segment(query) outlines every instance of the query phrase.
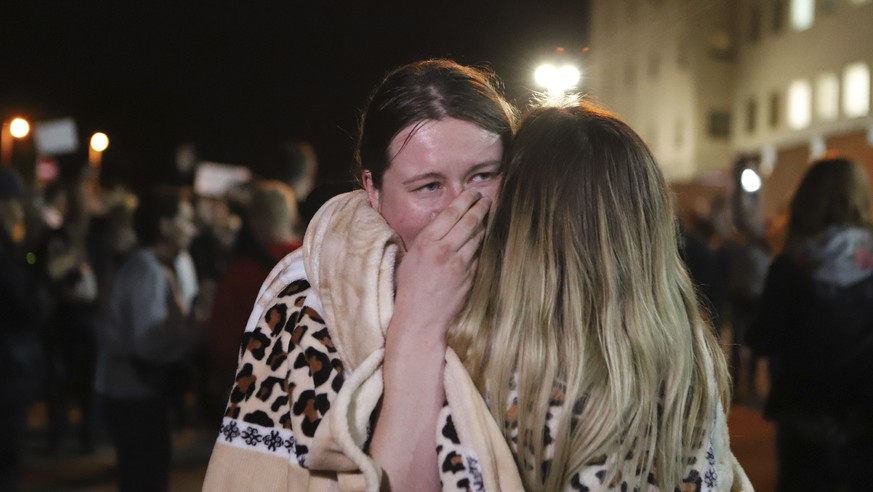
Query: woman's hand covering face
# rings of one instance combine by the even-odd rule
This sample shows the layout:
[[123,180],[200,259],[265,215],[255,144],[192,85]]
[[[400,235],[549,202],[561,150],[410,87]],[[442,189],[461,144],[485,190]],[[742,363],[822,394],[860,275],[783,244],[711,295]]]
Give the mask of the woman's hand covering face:
[[475,190],[466,190],[454,200],[423,229],[410,246],[397,271],[397,292],[394,315],[410,322],[403,324],[405,330],[419,333],[407,333],[419,340],[439,344],[443,343],[446,328],[464,306],[470,290],[477,263],[477,251],[484,237],[486,217],[491,205],[491,200]]

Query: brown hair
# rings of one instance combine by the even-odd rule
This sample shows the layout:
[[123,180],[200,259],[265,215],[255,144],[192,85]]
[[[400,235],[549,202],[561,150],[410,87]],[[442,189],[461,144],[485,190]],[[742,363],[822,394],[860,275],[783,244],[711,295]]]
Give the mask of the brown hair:
[[452,118],[470,122],[501,137],[504,147],[508,145],[514,129],[514,111],[498,91],[496,76],[482,69],[460,65],[454,61],[441,59],[415,62],[396,69],[388,75],[373,93],[362,116],[355,154],[356,162],[355,176],[359,181],[364,170],[370,171],[375,187],[380,189],[383,175],[390,164],[389,145],[398,133],[411,125],[429,120]]
[[866,173],[860,165],[848,158],[836,157],[815,161],[804,176],[791,202],[788,229],[787,245],[795,245],[804,240],[813,237],[831,226],[871,228],[871,191]]

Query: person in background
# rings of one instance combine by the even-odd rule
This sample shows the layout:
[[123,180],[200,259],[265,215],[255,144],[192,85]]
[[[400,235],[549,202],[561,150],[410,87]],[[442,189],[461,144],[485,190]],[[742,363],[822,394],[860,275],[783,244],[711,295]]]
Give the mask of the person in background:
[[[50,454],[60,451],[63,438],[69,426],[69,413],[71,404],[76,404],[80,410],[78,441],[84,451],[93,450],[93,378],[96,355],[95,325],[98,308],[98,281],[87,259],[84,235],[80,231],[85,218],[75,213],[84,209],[81,202],[83,195],[74,189],[75,183],[55,182],[46,187],[44,194],[47,207],[43,214],[47,226],[36,250],[37,264],[51,286],[56,303],[55,313],[43,329],[42,337],[46,358],[45,396],[48,414],[48,447]],[[77,201],[77,205],[66,206]]]
[[141,196],[133,218],[138,244],[137,248],[128,255],[114,277],[98,337],[98,363],[95,379],[95,390],[100,398],[103,416],[117,453],[119,476],[119,490],[161,491],[168,487],[171,452],[171,435],[168,413],[175,378],[174,365],[184,360],[198,336],[189,319],[189,312],[175,268],[178,256],[189,244],[194,232],[192,206],[181,194],[159,188]]
[[25,236],[25,218],[23,201],[26,190],[21,178],[12,169],[0,168],[0,403],[0,483],[0,491],[19,491],[26,408],[37,396],[42,377],[42,352],[39,339],[39,331],[52,312],[52,300],[33,269],[28,264],[28,258],[22,246]]
[[223,390],[218,392],[222,399],[222,405],[226,402],[228,389],[236,369],[245,326],[262,284],[274,266],[284,257],[302,245],[299,230],[300,219],[298,214],[297,201],[291,188],[279,181],[263,181],[255,184],[248,208],[244,231],[240,236],[235,254],[217,284],[211,315],[207,324],[207,345],[217,385]]
[[720,336],[725,312],[728,307],[728,279],[730,267],[730,260],[728,254],[722,247],[714,224],[713,207],[708,205],[706,213],[696,211],[690,216],[687,224],[681,224],[680,254],[687,268],[693,283],[698,290],[699,300],[703,304],[704,314]]
[[815,490],[866,491],[871,489],[869,469],[873,459],[873,225],[871,221],[871,194],[868,178],[862,167],[849,159],[834,157],[814,162],[804,176],[792,200],[785,247],[769,268],[762,297],[759,317],[747,335],[746,343],[759,355],[769,358],[771,389],[764,408],[765,417],[775,421],[778,464],[777,491],[811,491]]
[[320,208],[327,202],[335,196],[353,191],[358,188],[355,182],[349,181],[343,182],[333,182],[320,184],[311,190],[302,203],[300,207],[300,213],[304,228],[306,228]]

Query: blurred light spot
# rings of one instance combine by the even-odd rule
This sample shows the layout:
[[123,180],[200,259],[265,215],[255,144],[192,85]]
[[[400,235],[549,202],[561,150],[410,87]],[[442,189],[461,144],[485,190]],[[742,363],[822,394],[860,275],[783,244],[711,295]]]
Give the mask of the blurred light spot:
[[90,142],[90,145],[92,149],[98,152],[103,152],[108,146],[109,140],[106,134],[101,132],[97,132],[92,135]]
[[26,262],[30,265],[34,265],[36,262],[36,255],[32,252],[28,252],[26,255]]
[[818,135],[813,137],[810,141],[810,157],[813,159],[817,159],[822,157],[827,153],[827,148],[825,140],[822,136]]
[[10,124],[10,132],[13,137],[18,138],[22,138],[29,133],[30,125],[25,119],[21,118],[14,118]]
[[815,4],[814,0],[791,0],[791,23],[793,28],[798,31],[806,30],[813,25],[815,13]]
[[534,75],[536,81],[540,86],[544,87],[551,93],[558,93],[569,90],[576,86],[580,79],[580,74],[579,69],[571,65],[565,65],[559,68],[549,64],[545,64],[537,68]]
[[843,82],[843,93],[844,91],[843,108],[844,112],[847,117],[855,117],[864,116],[869,113],[870,105],[870,71],[868,66],[862,62],[847,65],[844,71]]
[[801,129],[810,125],[811,121],[811,110],[812,90],[809,81],[805,80],[795,80],[790,84],[788,92],[788,123],[790,128],[795,129]]
[[761,185],[761,178],[754,170],[750,169],[746,169],[742,172],[740,181],[742,188],[745,192],[750,193],[756,192],[760,189]]

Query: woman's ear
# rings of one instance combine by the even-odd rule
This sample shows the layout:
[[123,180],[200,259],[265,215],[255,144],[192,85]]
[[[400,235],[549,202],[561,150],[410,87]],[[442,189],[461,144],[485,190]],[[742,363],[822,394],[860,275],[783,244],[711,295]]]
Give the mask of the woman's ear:
[[365,170],[362,174],[362,179],[364,187],[367,193],[369,202],[372,208],[381,213],[380,193],[373,181],[371,171]]

